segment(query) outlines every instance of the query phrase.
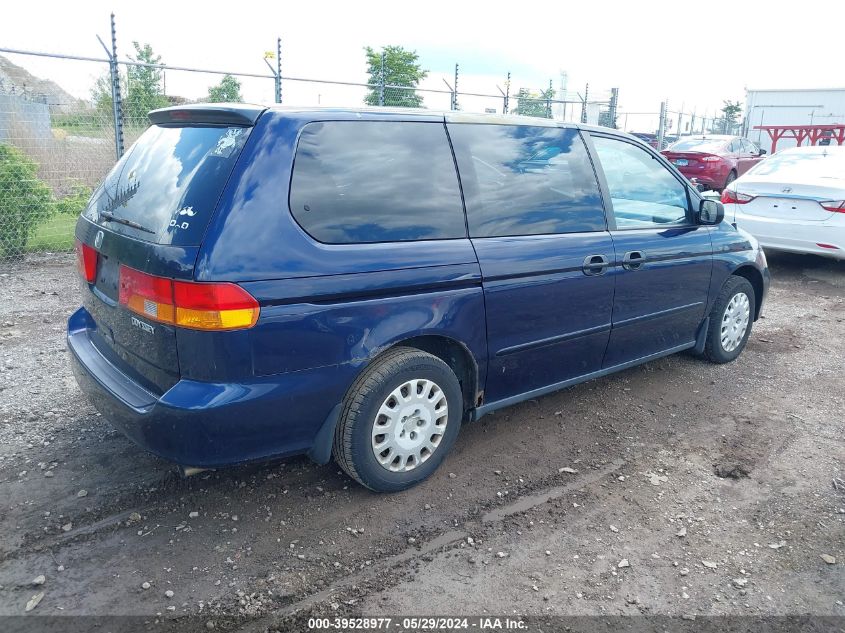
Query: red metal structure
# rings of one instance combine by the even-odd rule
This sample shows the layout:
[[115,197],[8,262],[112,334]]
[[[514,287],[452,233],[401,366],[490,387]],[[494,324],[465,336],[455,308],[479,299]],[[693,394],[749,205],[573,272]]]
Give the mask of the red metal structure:
[[775,152],[779,140],[783,138],[796,139],[797,146],[801,146],[804,141],[809,140],[809,145],[817,145],[819,140],[828,138],[832,141],[836,141],[838,145],[845,145],[845,124],[834,124],[830,125],[766,125],[754,126],[754,129],[767,131],[772,141],[770,153]]

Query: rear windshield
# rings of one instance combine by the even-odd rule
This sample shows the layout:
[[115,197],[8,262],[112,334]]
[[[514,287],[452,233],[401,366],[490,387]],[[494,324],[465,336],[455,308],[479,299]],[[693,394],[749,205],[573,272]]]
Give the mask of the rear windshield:
[[726,140],[704,139],[685,139],[677,142],[668,147],[666,151],[677,152],[684,152],[688,151],[699,152],[713,152],[723,149],[726,144]]
[[139,239],[160,244],[183,246],[196,246],[200,244],[211,215],[249,132],[247,127],[179,127],[154,125],[149,128],[115,166],[95,193],[84,215],[90,219],[117,232]]

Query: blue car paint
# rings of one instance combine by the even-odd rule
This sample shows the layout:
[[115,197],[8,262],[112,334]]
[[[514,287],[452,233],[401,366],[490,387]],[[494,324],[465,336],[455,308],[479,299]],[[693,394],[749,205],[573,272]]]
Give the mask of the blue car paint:
[[[616,230],[611,232],[615,249],[614,275],[613,329],[603,361],[603,367],[610,367],[693,341],[696,330],[706,313],[712,269],[712,249],[709,235],[710,227],[699,226],[688,228]],[[636,270],[623,268],[623,254],[635,250],[644,254],[643,261]]]
[[[724,222],[716,227],[636,231],[616,231],[604,188],[609,230],[586,234],[426,241],[397,244],[327,245],[313,240],[296,224],[286,204],[298,132],[309,122],[328,120],[414,120],[444,122],[443,115],[345,111],[267,111],[257,119],[198,249],[157,246],[105,232],[101,253],[119,255],[122,262],[154,274],[205,281],[231,281],[241,284],[261,303],[261,318],[251,330],[206,332],[174,328],[181,378],[166,390],[143,384],[119,358],[106,358],[95,344],[99,326],[83,306],[68,321],[68,341],[79,383],[118,428],[141,446],[162,457],[189,466],[211,467],[306,452],[318,462],[327,462],[340,401],[361,370],[386,348],[424,335],[454,342],[471,358],[474,375],[468,415],[475,418],[503,406],[701,344],[705,319],[724,281],[736,270],[750,278],[764,297],[769,279],[763,254],[752,238]],[[596,254],[606,256],[609,264],[597,276],[584,275],[584,258]],[[625,270],[621,256],[629,250],[643,250],[647,256],[640,270]],[[89,245],[100,227],[81,217],[76,237]]]
[[614,285],[613,277],[606,275],[586,276],[583,271],[584,260],[589,255],[599,253],[612,257],[613,243],[608,232],[600,232],[518,237],[493,237],[473,240],[484,277],[484,292],[486,296],[489,364],[484,400],[496,401],[599,369],[610,332]]
[[143,390],[114,365],[102,362],[99,350],[91,345],[90,332],[95,326],[84,308],[80,308],[68,321],[68,344],[73,353],[73,368],[78,384],[108,420],[139,446],[163,458],[182,464],[200,467],[214,467],[248,461],[306,453],[312,447],[318,428],[360,369],[359,365],[348,363],[239,381],[221,382],[197,381],[184,377],[164,394],[159,395]]

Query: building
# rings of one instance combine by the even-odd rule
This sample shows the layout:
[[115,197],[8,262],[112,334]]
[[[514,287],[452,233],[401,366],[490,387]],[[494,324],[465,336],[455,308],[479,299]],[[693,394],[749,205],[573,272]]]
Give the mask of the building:
[[[797,126],[845,124],[845,88],[817,89],[784,89],[746,90],[745,118],[742,131],[744,136],[764,148],[768,148],[771,142],[768,133],[753,127],[763,125],[793,125]],[[778,149],[796,146],[796,140],[784,137],[778,143]]]

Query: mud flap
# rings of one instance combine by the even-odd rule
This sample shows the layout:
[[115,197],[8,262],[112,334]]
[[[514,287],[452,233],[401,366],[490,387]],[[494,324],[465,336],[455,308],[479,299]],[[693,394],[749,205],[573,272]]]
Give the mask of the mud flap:
[[708,316],[703,321],[699,327],[696,337],[695,347],[693,348],[694,354],[703,354],[709,329],[710,317]]
[[338,421],[342,406],[342,403],[338,403],[331,411],[321,426],[314,439],[311,449],[307,452],[307,456],[317,464],[324,465],[330,462],[335,428]]

